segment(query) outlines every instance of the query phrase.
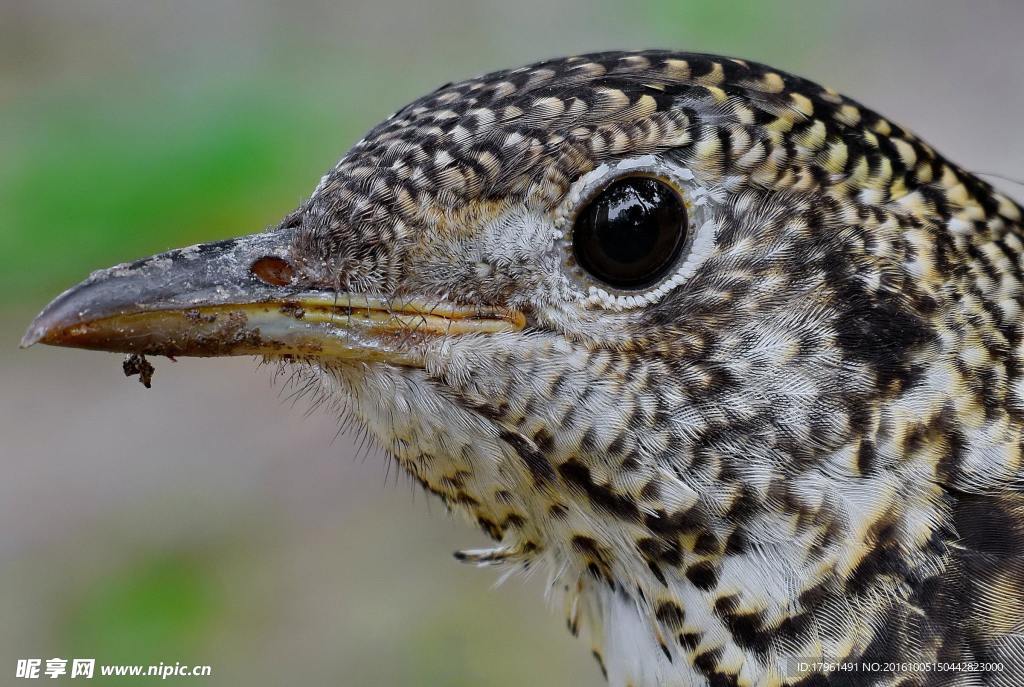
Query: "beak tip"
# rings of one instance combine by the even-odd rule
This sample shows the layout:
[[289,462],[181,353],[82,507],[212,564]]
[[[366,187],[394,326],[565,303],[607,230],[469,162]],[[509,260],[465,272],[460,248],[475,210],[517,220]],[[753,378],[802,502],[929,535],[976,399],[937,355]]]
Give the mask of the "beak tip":
[[62,330],[66,323],[60,312],[56,312],[54,306],[57,300],[46,306],[32,321],[19,343],[19,349],[27,349],[38,343],[49,344],[53,342],[53,338],[56,333]]
[[21,339],[19,345],[19,349],[26,349],[38,343],[44,339],[48,332],[46,327],[41,324],[38,318],[32,322],[32,323]]

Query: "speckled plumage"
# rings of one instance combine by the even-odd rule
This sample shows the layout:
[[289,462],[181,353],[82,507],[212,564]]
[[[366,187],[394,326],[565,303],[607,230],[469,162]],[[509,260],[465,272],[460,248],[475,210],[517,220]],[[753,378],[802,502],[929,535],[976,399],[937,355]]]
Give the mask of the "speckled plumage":
[[[550,61],[441,88],[393,115],[353,147],[294,218],[310,282],[390,292],[432,292],[457,301],[523,309],[529,330],[484,341],[471,337],[427,345],[425,370],[333,369],[365,425],[427,489],[470,516],[500,543],[495,550],[464,554],[469,560],[526,565],[544,561],[565,601],[572,632],[585,625],[612,684],[749,685],[1012,685],[1024,681],[1024,498],[1021,463],[1024,380],[1021,376],[1021,208],[899,126],[835,92],[761,65],[700,55],[648,52],[603,54]],[[629,302],[583,282],[562,246],[578,180],[605,166],[602,178],[625,160],[683,178],[690,198],[702,199],[713,238],[693,273],[651,302]],[[895,661],[1004,661],[1004,672],[797,675],[792,658]]]
[[[344,395],[355,418],[430,492],[469,517],[497,542],[493,549],[460,553],[466,561],[517,568],[543,566],[564,603],[571,632],[585,632],[611,685],[1005,686],[1024,684],[1024,383],[1020,327],[1024,265],[1020,207],[900,127],[829,89],[761,65],[699,54],[650,52],[600,54],[552,60],[443,87],[395,113],[358,142],[279,229],[292,236],[289,252],[300,287],[455,303],[524,313],[524,330],[437,336],[408,329],[398,344],[416,355],[416,366],[316,360],[324,393]],[[690,210],[692,238],[685,258],[669,277],[644,292],[622,292],[594,283],[571,259],[572,217],[594,187],[635,170],[667,180],[681,191]],[[886,670],[889,662],[1002,662],[1002,671]],[[879,661],[883,671],[818,673],[799,669],[796,661]]]

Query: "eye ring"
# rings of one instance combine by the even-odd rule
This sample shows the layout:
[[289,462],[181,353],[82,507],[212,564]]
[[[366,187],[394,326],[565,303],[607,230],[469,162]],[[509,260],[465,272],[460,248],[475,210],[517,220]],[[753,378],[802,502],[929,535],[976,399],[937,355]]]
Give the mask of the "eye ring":
[[572,256],[576,265],[594,281],[620,291],[631,292],[641,291],[659,282],[671,272],[688,241],[690,230],[686,199],[671,183],[650,174],[634,173],[615,177],[597,189],[578,207],[573,219],[571,241]]
[[[726,200],[718,189],[703,184],[691,170],[669,156],[641,155],[600,164],[575,180],[552,213],[553,239],[559,247],[562,272],[567,286],[578,294],[584,307],[612,311],[628,311],[656,303],[688,281],[715,254]],[[620,177],[648,176],[666,184],[678,194],[685,206],[689,220],[688,236],[674,263],[662,278],[648,287],[637,289],[621,289],[597,280],[578,264],[573,249],[573,229],[576,219],[584,207],[603,190]]]

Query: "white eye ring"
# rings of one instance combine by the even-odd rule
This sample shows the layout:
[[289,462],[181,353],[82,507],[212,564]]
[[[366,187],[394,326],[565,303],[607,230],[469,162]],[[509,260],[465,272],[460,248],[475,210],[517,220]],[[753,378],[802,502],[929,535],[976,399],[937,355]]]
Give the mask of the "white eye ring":
[[[694,175],[690,170],[667,159],[652,155],[646,155],[609,164],[605,163],[584,175],[574,183],[554,213],[557,244],[561,253],[560,260],[564,276],[582,292],[586,306],[614,310],[623,310],[641,307],[658,301],[690,277],[713,251],[719,229],[714,210],[723,202],[718,196],[696,182]],[[643,290],[621,290],[597,281],[576,264],[573,248],[572,230],[577,215],[595,195],[619,178],[631,176],[649,176],[668,184],[680,195],[686,206],[690,228],[687,240],[674,267],[658,282]]]

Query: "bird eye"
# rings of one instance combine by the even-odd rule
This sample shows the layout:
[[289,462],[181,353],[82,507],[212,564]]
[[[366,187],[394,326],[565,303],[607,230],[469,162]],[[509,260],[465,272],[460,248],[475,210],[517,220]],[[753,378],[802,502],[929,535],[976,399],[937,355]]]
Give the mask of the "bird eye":
[[680,195],[669,185],[653,177],[637,176],[618,179],[594,196],[577,215],[572,234],[572,247],[577,264],[597,280],[618,289],[637,289],[653,285],[672,268],[685,242],[688,226],[686,208]]

